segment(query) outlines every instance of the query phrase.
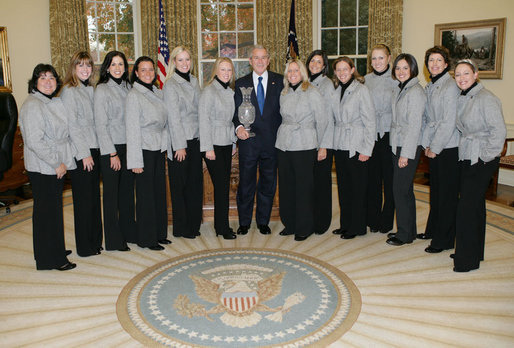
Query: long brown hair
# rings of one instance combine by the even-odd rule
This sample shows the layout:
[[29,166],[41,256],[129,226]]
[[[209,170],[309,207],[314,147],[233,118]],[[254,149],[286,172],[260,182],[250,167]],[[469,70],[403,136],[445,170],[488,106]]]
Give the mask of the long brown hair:
[[79,51],[75,52],[71,58],[64,80],[64,86],[74,87],[78,86],[80,81],[76,74],[76,65],[80,64],[83,62],[91,66],[92,72],[89,78],[90,85],[93,85],[92,81],[94,77],[94,63],[92,57],[89,52],[85,51]]
[[349,68],[354,68],[354,71],[352,75],[354,79],[361,83],[364,83],[364,79],[358,72],[352,59],[346,56],[344,56],[337,58],[333,63],[332,67],[333,67],[334,74],[332,78],[335,87],[337,87],[339,83],[339,80],[335,72],[336,71],[336,67],[339,62],[345,62],[351,67]]

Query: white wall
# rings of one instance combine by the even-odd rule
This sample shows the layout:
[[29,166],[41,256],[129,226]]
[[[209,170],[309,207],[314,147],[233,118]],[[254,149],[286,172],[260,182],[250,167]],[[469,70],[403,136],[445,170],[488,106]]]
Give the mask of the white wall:
[[33,68],[39,63],[50,63],[51,59],[50,48],[49,15],[49,0],[0,0],[0,26],[7,27],[8,41],[8,45],[11,67],[11,76],[13,84],[13,93],[19,108],[27,96],[27,82],[31,76]]

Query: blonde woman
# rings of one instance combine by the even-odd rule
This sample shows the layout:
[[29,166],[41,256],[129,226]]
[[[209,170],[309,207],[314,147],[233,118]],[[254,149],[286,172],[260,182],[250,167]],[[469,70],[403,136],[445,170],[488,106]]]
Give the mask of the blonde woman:
[[280,97],[280,112],[282,116],[282,122],[278,130],[276,142],[279,178],[280,216],[285,229],[279,235],[295,235],[295,241],[302,241],[306,239],[314,232],[314,192],[315,188],[314,175],[315,162],[324,160],[327,155],[327,149],[330,145],[329,120],[323,106],[323,99],[317,88],[309,83],[306,66],[300,61],[291,59],[286,65],[284,76],[284,88]]
[[231,60],[225,57],[219,57],[215,62],[210,80],[200,95],[198,112],[199,118],[200,151],[203,152],[207,167],[213,183],[214,191],[214,224],[216,235],[220,235],[227,239],[235,239],[236,235],[230,227],[228,218],[229,208],[229,197],[232,145],[235,141],[234,127],[232,120],[235,110],[234,93],[233,89],[234,83],[234,66]]
[[171,52],[168,72],[163,90],[164,100],[167,110],[169,139],[168,144],[168,175],[171,197],[173,217],[173,236],[192,239],[198,236],[202,218],[203,183],[202,160],[200,150],[198,114],[198,104],[200,93],[200,89],[197,78],[191,74],[191,52],[183,46],[177,46]]

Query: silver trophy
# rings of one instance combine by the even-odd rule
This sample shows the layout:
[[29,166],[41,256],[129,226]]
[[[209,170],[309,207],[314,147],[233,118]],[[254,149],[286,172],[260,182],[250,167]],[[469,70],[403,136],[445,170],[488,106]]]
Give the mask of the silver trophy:
[[251,132],[250,129],[251,124],[255,121],[255,108],[251,102],[251,94],[253,87],[244,88],[246,87],[240,87],[242,94],[242,102],[238,109],[238,116],[239,120],[242,124],[247,132],[249,133],[249,137],[255,136],[255,133]]

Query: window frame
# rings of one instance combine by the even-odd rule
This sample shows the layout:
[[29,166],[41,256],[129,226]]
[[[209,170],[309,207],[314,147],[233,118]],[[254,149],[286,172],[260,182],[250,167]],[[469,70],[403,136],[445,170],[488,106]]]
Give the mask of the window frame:
[[[220,51],[220,42],[219,35],[225,33],[235,33],[236,35],[239,33],[248,33],[253,32],[253,45],[257,44],[257,17],[256,13],[257,11],[256,4],[257,0],[242,1],[238,0],[197,0],[197,39],[198,43],[197,48],[197,54],[198,60],[197,64],[198,78],[200,85],[203,86],[204,77],[203,74],[202,63],[214,63],[217,58],[202,58],[203,56],[202,34],[208,32],[218,34],[218,55]],[[240,4],[253,4],[253,30],[239,30],[237,27],[237,9],[235,14],[236,22],[236,26],[234,30],[220,30],[220,25],[219,6],[217,13],[217,31],[206,31],[202,32],[202,19],[201,6],[210,4],[218,6],[221,5],[232,4],[237,7]],[[249,57],[240,57],[236,58],[230,58],[234,63],[239,62],[249,62]],[[239,41],[236,41],[236,53],[238,50]]]
[[[98,41],[98,35],[114,35],[115,39],[115,49],[119,51],[118,44],[118,34],[127,35],[132,35],[134,40],[134,60],[129,59],[126,52],[123,52],[127,57],[129,65],[133,65],[135,61],[142,53],[140,36],[141,32],[140,27],[140,13],[141,7],[140,0],[85,0],[86,7],[88,3],[115,5],[124,4],[128,4],[132,6],[132,21],[133,31],[131,32],[118,31],[116,25],[112,32],[100,31],[97,22],[95,24],[96,31],[90,31],[89,20],[88,23],[88,44],[89,42],[89,35],[92,34],[97,35],[97,43]],[[94,61],[94,65],[101,65],[103,60],[99,49],[94,50],[91,46],[90,51],[93,57],[99,56],[100,61]],[[115,24],[116,20],[117,12],[115,9],[114,14]],[[97,17],[95,17],[96,22]]]

